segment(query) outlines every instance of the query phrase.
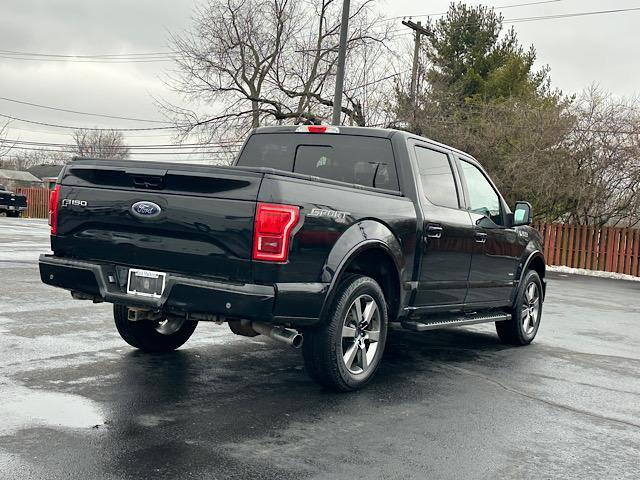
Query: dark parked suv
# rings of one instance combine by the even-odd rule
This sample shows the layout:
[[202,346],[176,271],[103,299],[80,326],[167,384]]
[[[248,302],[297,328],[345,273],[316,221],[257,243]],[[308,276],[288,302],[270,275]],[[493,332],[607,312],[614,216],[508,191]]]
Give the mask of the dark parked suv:
[[199,321],[226,322],[234,333],[247,336],[266,335],[302,349],[309,375],[328,387],[344,391],[359,388],[372,378],[382,359],[389,321],[416,332],[451,326],[495,321],[498,336],[505,343],[524,346],[533,340],[539,327],[545,290],[545,266],[540,235],[531,227],[531,206],[519,201],[512,212],[482,167],[469,154],[409,133],[391,130],[349,127],[303,126],[259,128],[250,134],[233,166],[228,167],[124,161],[78,160],[64,168],[51,198],[50,214],[52,254],[40,257],[41,278],[45,283],[70,290],[74,298],[114,303],[115,325],[125,341],[139,349],[155,352],[173,350],[187,341]]

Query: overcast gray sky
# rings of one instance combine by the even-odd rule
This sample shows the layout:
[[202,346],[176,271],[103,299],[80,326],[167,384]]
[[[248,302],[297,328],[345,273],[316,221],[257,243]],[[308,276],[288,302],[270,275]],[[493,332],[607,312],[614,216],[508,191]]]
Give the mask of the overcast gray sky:
[[[153,97],[177,100],[165,87],[161,79],[171,62],[121,63],[83,63],[76,61],[44,61],[47,57],[7,58],[7,51],[68,55],[87,55],[166,51],[168,32],[179,32],[189,27],[194,0],[111,0],[107,1],[67,0],[3,0],[0,18],[0,51],[0,82],[0,97],[74,110],[148,119],[162,119],[154,103]],[[617,95],[630,96],[639,93],[640,65],[638,61],[640,42],[640,11],[514,23],[522,44],[536,46],[540,65],[549,64],[554,85],[569,93],[578,91],[594,82]],[[506,20],[549,15],[640,7],[639,0],[562,0],[501,10]],[[46,123],[108,127],[143,127],[154,125],[122,120],[91,117],[42,109],[0,100],[0,113]],[[434,14],[446,11],[449,1],[378,0],[378,7],[387,17]],[[10,125],[9,137],[32,141],[68,143],[72,140],[68,131],[14,121]],[[161,132],[141,132],[127,136],[129,144],[164,143],[170,137]],[[532,2],[536,0],[488,0],[483,2],[468,1],[497,7]],[[403,29],[398,18],[398,28]]]

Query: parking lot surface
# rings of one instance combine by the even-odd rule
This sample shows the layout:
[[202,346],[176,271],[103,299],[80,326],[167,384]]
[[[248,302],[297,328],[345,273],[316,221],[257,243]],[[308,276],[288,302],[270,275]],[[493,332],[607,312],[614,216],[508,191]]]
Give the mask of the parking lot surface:
[[367,390],[350,394],[327,393],[306,376],[299,352],[261,337],[245,338],[232,335],[227,327],[201,322],[189,343],[168,355],[144,355],[127,346],[116,333],[109,305],[74,301],[67,292],[42,285],[37,270],[37,255],[48,250],[48,230],[44,221],[0,218],[0,479],[162,479],[166,478],[247,479],[567,478],[640,478],[640,283],[606,279],[550,274],[541,327],[536,341],[525,349],[500,345],[492,324],[416,334],[393,328],[380,372]]

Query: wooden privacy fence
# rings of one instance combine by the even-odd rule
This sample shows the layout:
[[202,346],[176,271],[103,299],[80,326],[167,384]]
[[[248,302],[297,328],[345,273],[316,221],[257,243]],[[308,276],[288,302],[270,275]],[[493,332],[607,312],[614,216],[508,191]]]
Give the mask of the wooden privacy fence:
[[42,188],[17,188],[16,193],[27,196],[27,203],[28,207],[23,216],[31,218],[48,218],[48,206],[50,190]]
[[560,224],[540,224],[534,225],[544,238],[544,250],[547,264],[552,265],[620,273],[636,276],[640,276],[640,264],[639,260],[640,242],[640,229]]

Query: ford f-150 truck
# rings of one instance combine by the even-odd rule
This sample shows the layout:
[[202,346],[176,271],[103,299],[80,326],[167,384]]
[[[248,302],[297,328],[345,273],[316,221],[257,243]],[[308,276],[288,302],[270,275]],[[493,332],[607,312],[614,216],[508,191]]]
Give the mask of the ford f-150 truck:
[[5,213],[9,217],[19,217],[27,208],[27,198],[23,195],[16,194],[10,191],[4,186],[0,184],[0,213]]
[[348,392],[363,386],[372,378],[381,361],[390,321],[416,332],[445,327],[494,321],[501,341],[519,346],[531,343],[539,327],[545,290],[545,266],[540,235],[531,227],[531,205],[519,201],[512,212],[480,164],[464,152],[406,132],[383,129],[325,126],[259,127],[249,135],[233,165],[225,167],[127,161],[79,160],[64,167],[50,201],[51,255],[42,255],[39,262],[42,282],[71,291],[74,298],[113,303],[116,329],[127,343],[144,351],[161,352],[178,348],[190,337],[199,321],[226,322],[234,333],[247,336],[266,335],[302,349],[308,374],[327,387]]

